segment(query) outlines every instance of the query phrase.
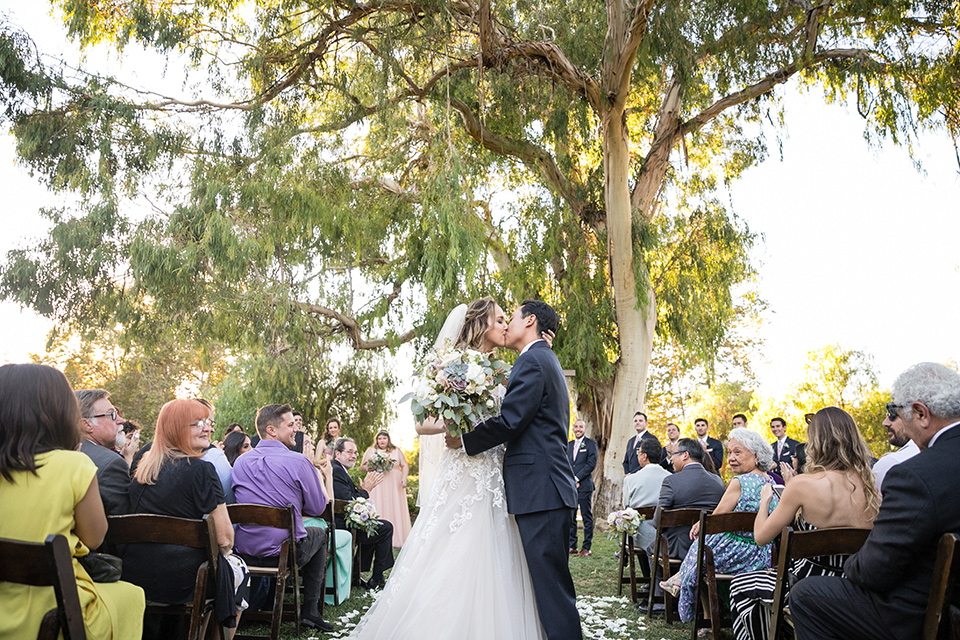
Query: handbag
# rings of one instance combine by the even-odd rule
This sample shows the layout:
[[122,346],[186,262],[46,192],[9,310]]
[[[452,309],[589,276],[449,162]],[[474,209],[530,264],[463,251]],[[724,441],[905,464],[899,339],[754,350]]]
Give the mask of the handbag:
[[91,552],[86,555],[78,558],[79,563],[80,563],[94,582],[107,583],[120,581],[122,571],[122,558],[110,554],[94,552]]

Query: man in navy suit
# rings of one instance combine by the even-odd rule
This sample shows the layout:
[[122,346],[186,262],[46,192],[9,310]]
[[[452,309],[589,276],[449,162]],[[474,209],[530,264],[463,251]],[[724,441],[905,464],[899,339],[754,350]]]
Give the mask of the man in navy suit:
[[[704,418],[697,418],[694,422],[695,431],[697,435],[697,439],[709,455],[710,455],[718,474],[719,474],[723,466],[724,460],[724,449],[721,441],[707,435],[709,427],[708,421]],[[737,417],[735,417],[734,424],[737,425]],[[745,426],[745,418],[743,423]]]
[[[467,455],[474,455],[507,442],[503,471],[508,511],[515,516],[533,583],[540,620],[548,640],[583,640],[574,587],[567,560],[570,520],[577,505],[577,492],[566,446],[569,426],[569,397],[562,369],[553,351],[540,337],[542,332],[558,330],[559,316],[545,302],[527,300],[513,314],[505,334],[505,346],[520,351],[511,373],[500,415],[486,421],[462,436],[462,445]],[[461,447],[461,439],[447,435],[447,447]]]
[[639,449],[641,439],[646,438],[651,438],[657,441],[658,445],[660,444],[658,438],[647,430],[648,419],[645,413],[637,411],[634,415],[633,420],[633,424],[637,434],[628,441],[627,449],[622,463],[625,475],[634,473],[641,468],[637,456],[637,450]]
[[770,422],[770,428],[772,433],[776,439],[771,445],[773,449],[774,457],[774,471],[779,473],[781,468],[781,463],[785,463],[789,467],[795,471],[798,471],[797,448],[800,442],[786,436],[786,423],[784,419],[780,417],[775,417]]
[[[591,548],[594,526],[592,511],[592,496],[595,487],[592,478],[592,474],[595,468],[598,456],[598,448],[596,442],[585,437],[585,422],[579,419],[573,424],[574,439],[567,444],[567,453],[573,468],[574,478],[578,493],[578,503],[583,522],[584,533],[582,548],[578,555],[582,557],[591,555]],[[570,533],[570,554],[577,554],[577,547],[578,529],[574,511]]]
[[[798,640],[819,639],[899,639],[920,637],[934,572],[939,539],[946,532],[960,532],[960,495],[950,478],[960,457],[960,374],[945,366],[934,363],[921,363],[908,369],[897,378],[892,387],[893,402],[887,404],[888,413],[902,418],[904,432],[922,449],[920,453],[889,469],[883,483],[883,499],[873,528],[861,550],[846,560],[843,577],[807,577],[790,590],[790,604]],[[952,605],[960,605],[960,593],[954,592]]]

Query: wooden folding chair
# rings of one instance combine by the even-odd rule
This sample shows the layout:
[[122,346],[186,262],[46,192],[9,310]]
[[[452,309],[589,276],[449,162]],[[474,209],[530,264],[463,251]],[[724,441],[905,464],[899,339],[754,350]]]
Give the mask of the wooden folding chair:
[[[624,533],[621,537],[618,583],[618,596],[622,595],[623,585],[630,584],[632,602],[636,603],[640,601],[641,596],[638,584],[636,564],[640,563],[640,573],[643,580],[649,581],[650,565],[645,549],[635,548],[633,537]],[[652,520],[656,507],[652,506],[635,508],[642,519],[647,521]],[[624,575],[628,566],[629,576]]]
[[[669,542],[664,534],[667,529],[679,526],[689,527],[700,520],[702,509],[678,509],[668,510],[660,509],[656,537],[654,545],[654,555],[650,573],[650,584],[648,600],[647,615],[652,617],[656,594],[658,569],[661,579],[665,580],[675,573],[684,558],[671,558],[669,554]],[[662,601],[664,605],[665,621],[669,624],[673,623],[676,616],[676,599],[669,592],[663,592]]]
[[730,574],[717,574],[712,550],[705,542],[706,536],[723,533],[748,532],[752,533],[757,512],[735,512],[709,515],[704,512],[700,518],[699,538],[697,555],[696,588],[694,603],[695,615],[692,631],[692,640],[697,640],[699,629],[707,626],[703,611],[707,610],[710,614],[709,623],[714,640],[719,640],[721,627],[732,628],[732,621],[727,614],[721,618],[718,584],[730,582],[734,576]]
[[954,533],[946,533],[940,538],[937,556],[923,628],[922,640],[955,640],[960,637],[960,608],[952,604],[955,583],[960,566],[960,554],[955,550],[960,537]]
[[[352,570],[354,583],[358,583],[361,578],[360,567],[360,555],[359,542],[357,532],[355,528],[349,528],[352,538],[352,551],[353,563]],[[336,499],[334,503],[333,511],[336,516],[336,514],[343,515],[346,505],[351,501]]]
[[42,618],[37,636],[38,640],[56,640],[62,631],[64,640],[85,640],[86,636],[70,549],[66,538],[62,535],[48,535],[43,543],[36,543],[0,538],[0,582],[7,582],[36,587],[53,587],[56,599],[57,607],[48,611]]
[[[281,621],[295,621],[298,636],[301,630],[301,613],[300,584],[296,552],[295,521],[295,510],[291,504],[284,508],[253,504],[232,504],[227,506],[231,522],[235,525],[255,525],[283,530],[288,536],[282,543],[278,555],[269,557],[252,556],[240,554],[247,563],[251,576],[268,578],[274,581],[274,604],[271,611],[246,611],[241,618],[245,621],[269,621],[271,625],[270,639],[278,640]],[[284,611],[284,602],[287,580],[292,578],[294,596],[293,611]],[[264,636],[237,633],[234,638],[260,638]],[[323,605],[321,597],[320,607],[321,615]]]
[[769,629],[771,638],[781,638],[781,632],[786,633],[785,625],[792,625],[785,607],[789,576],[794,560],[835,555],[849,555],[859,551],[871,530],[846,527],[838,528],[828,528],[806,531],[795,531],[790,527],[784,527],[780,539],[776,584],[773,600]]
[[[323,599],[325,600],[327,595],[332,596],[334,606],[339,606],[342,602],[338,589],[340,568],[338,568],[337,557],[336,530],[335,515],[335,500],[328,500],[326,508],[321,516],[327,523],[328,530],[327,548],[328,568],[323,589]],[[327,586],[326,582],[331,582],[333,586]],[[340,513],[342,513],[342,504]]]
[[[155,514],[135,514],[108,517],[107,542],[116,545],[143,543],[169,544],[206,550],[207,559],[198,568],[192,601],[184,605],[175,605],[147,602],[146,613],[166,615],[189,616],[188,640],[200,640],[204,638],[214,613],[214,597],[219,549],[213,520],[207,514],[200,520],[195,520]],[[217,638],[221,637],[220,624],[214,619],[213,624]]]

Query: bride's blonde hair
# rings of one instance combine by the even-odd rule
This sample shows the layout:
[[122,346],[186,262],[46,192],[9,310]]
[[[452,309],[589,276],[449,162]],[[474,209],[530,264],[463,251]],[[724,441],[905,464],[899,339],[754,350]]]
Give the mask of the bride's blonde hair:
[[488,296],[471,302],[467,307],[463,325],[454,345],[458,348],[462,347],[476,350],[480,350],[484,343],[484,338],[489,328],[490,320],[494,315],[497,304],[493,297]]

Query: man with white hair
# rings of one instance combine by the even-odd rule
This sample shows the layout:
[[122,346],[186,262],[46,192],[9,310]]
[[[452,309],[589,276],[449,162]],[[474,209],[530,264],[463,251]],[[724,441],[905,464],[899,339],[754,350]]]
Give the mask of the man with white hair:
[[[906,370],[894,382],[891,401],[886,408],[902,420],[904,432],[922,450],[919,454],[891,468],[886,474],[882,504],[873,528],[862,549],[846,561],[843,577],[810,577],[802,580],[790,591],[790,603],[798,640],[815,639],[896,639],[920,637],[933,574],[939,538],[945,532],[960,532],[960,495],[953,484],[945,480],[960,456],[960,373],[937,363],[920,363]],[[960,605],[960,592],[953,597],[953,605]]]

